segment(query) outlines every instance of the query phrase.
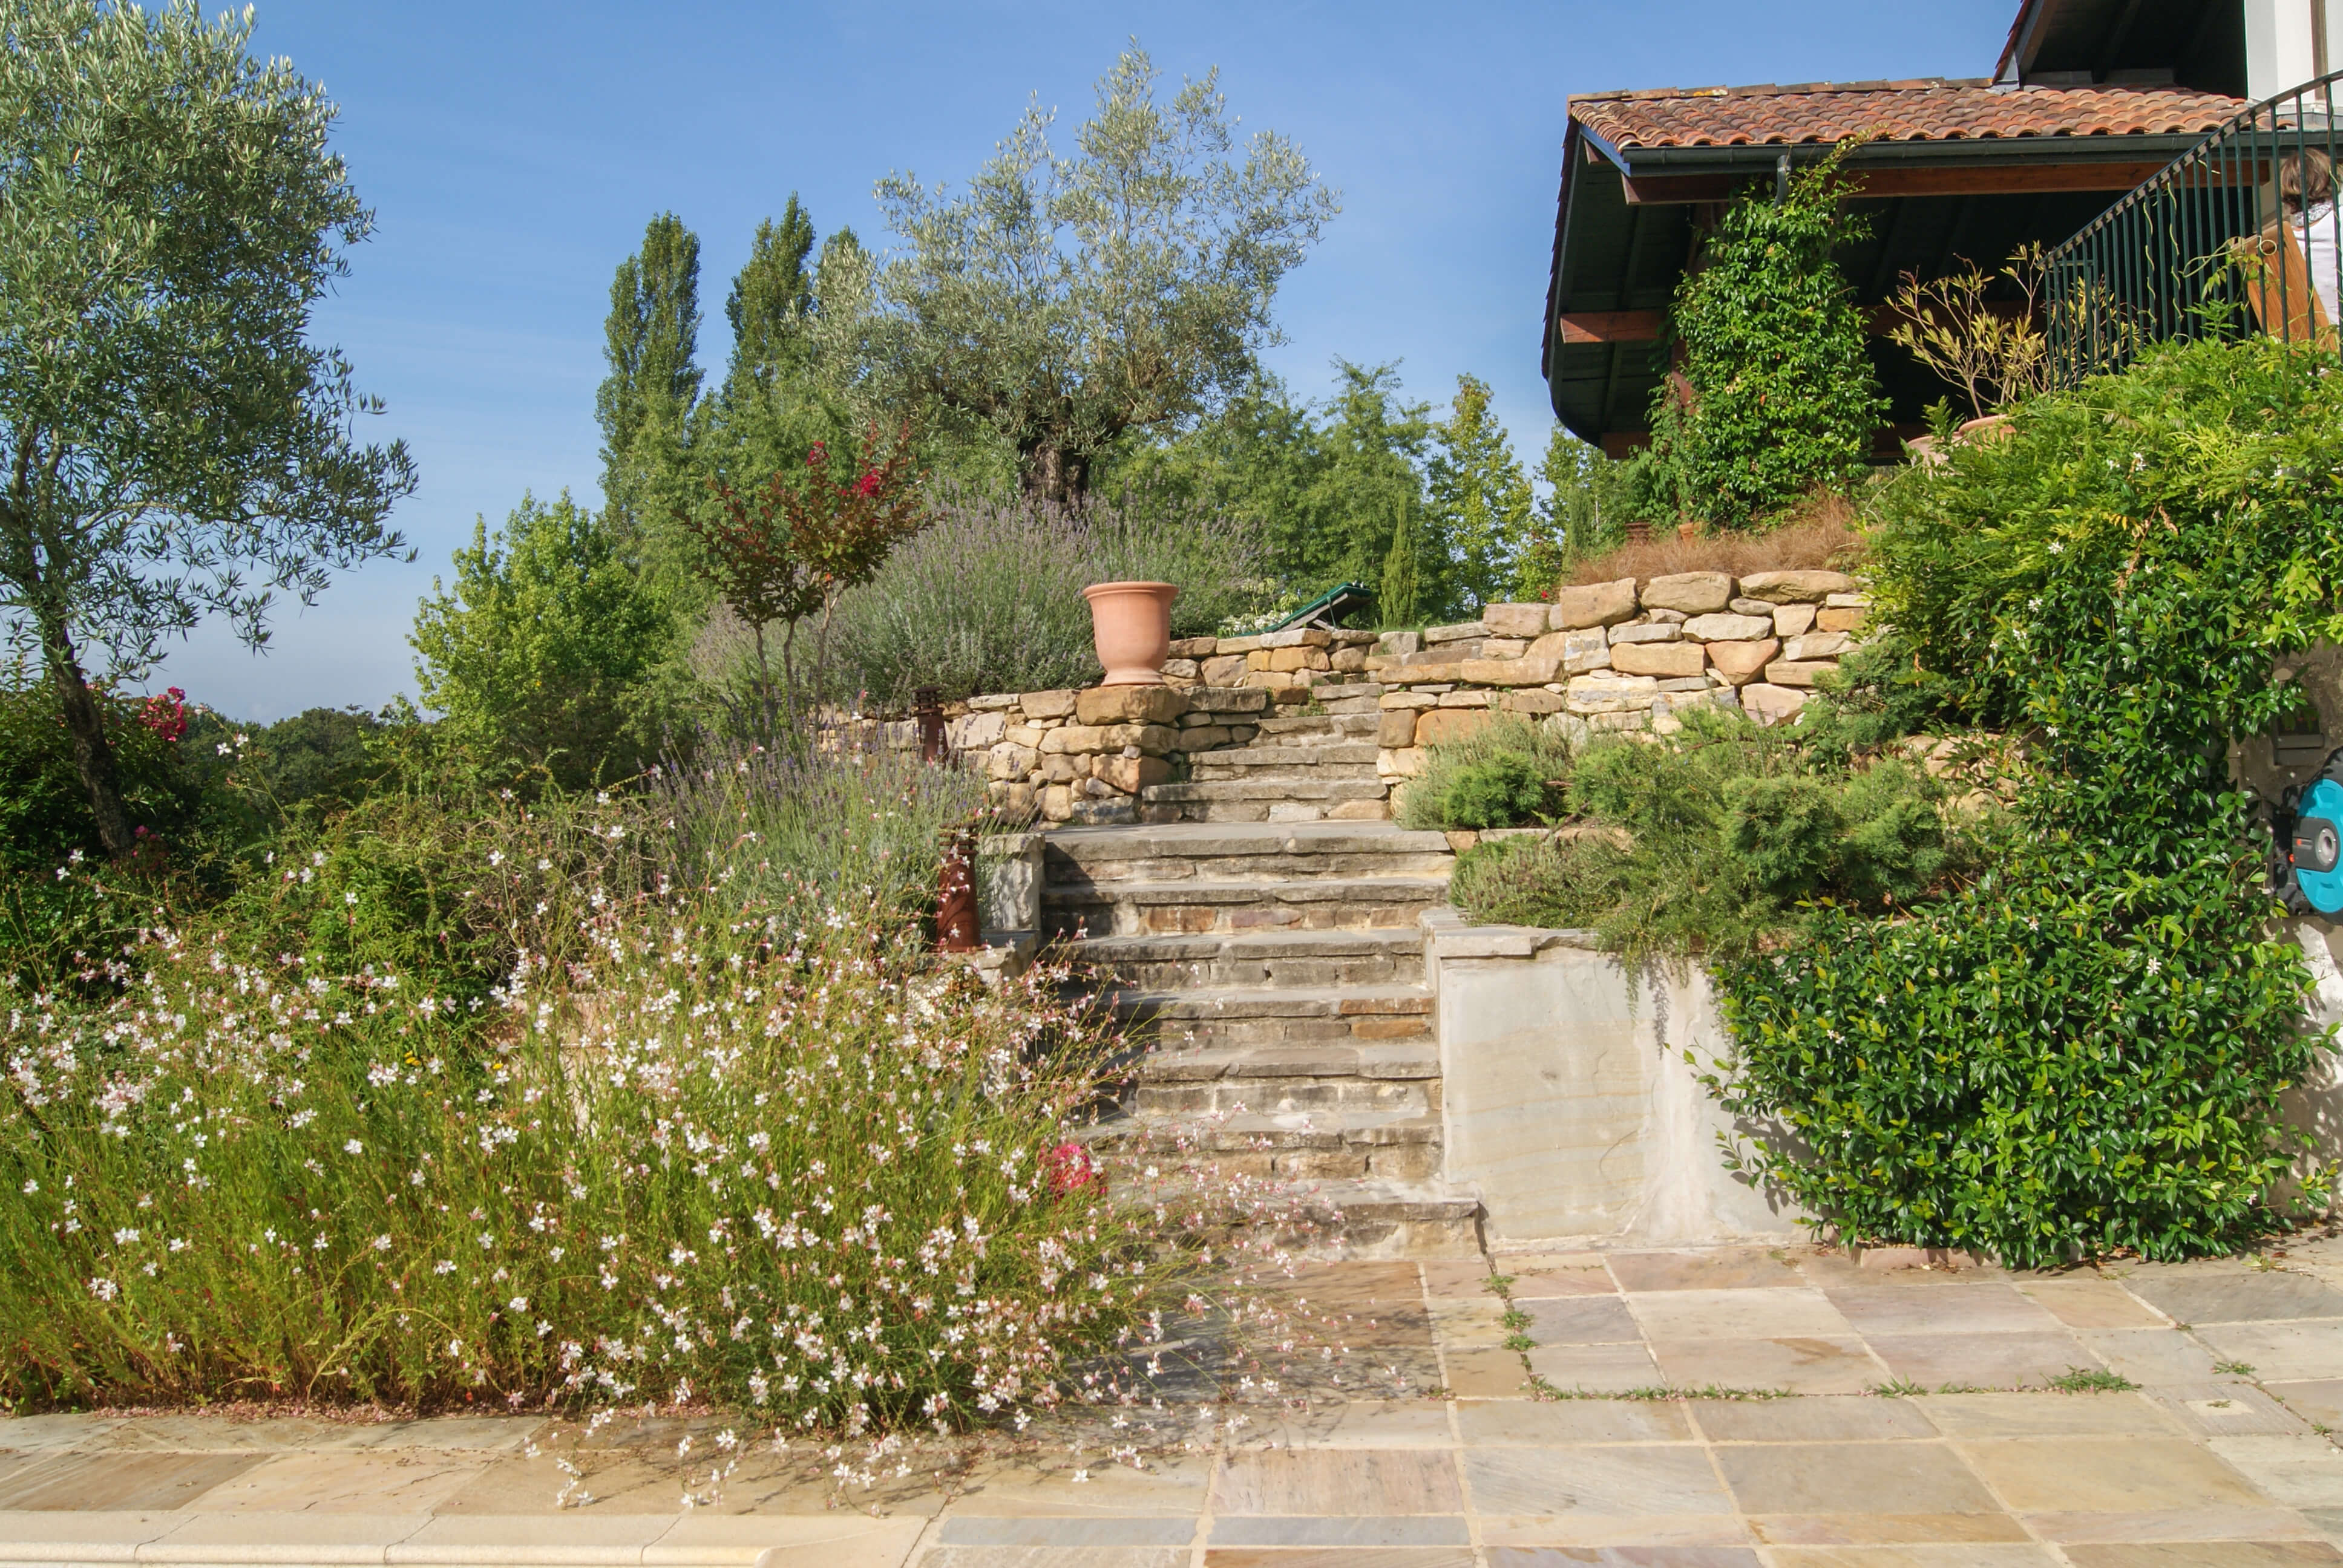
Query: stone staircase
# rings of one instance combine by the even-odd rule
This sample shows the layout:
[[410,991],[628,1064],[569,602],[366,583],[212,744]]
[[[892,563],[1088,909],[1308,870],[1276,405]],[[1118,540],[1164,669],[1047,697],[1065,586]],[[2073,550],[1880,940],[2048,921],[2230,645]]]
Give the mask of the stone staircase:
[[1377,769],[1380,685],[1370,682],[1320,685],[1307,711],[1262,719],[1247,744],[1190,754],[1184,779],[1142,788],[1137,814],[1142,822],[1274,822],[1380,820],[1387,816],[1387,788]]
[[[1212,820],[1052,830],[1044,842],[1042,914],[1046,932],[1063,940],[1094,988],[1148,1045],[1117,1114],[1093,1129],[1092,1144],[1110,1159],[1156,1134],[1182,1133],[1225,1167],[1314,1188],[1311,1207],[1340,1217],[1340,1245],[1348,1255],[1458,1255],[1478,1249],[1478,1202],[1441,1190],[1441,1080],[1418,916],[1444,901],[1452,856],[1442,834],[1403,831],[1383,821]],[[1291,751],[1290,736],[1313,736],[1308,750],[1346,749],[1350,731],[1330,725],[1272,736],[1267,725],[1255,752]],[[1181,809],[1212,811],[1272,808],[1287,797],[1265,794],[1178,800]],[[1326,766],[1314,759],[1307,765],[1255,759],[1259,769]],[[1273,725],[1348,720],[1347,715],[1271,721]],[[1253,779],[1200,779],[1185,788]]]

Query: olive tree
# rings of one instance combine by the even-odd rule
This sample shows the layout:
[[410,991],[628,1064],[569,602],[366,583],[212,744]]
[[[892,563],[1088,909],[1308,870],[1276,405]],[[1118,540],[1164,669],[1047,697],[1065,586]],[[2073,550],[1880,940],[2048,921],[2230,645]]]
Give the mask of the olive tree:
[[92,0],[12,0],[0,22],[0,620],[39,648],[106,849],[125,855],[135,843],[85,658],[101,647],[116,677],[133,677],[159,660],[163,638],[218,613],[256,649],[280,594],[310,603],[335,570],[405,549],[385,518],[416,480],[404,444],[359,446],[353,423],[380,405],[357,396],[343,356],[307,341],[310,309],[372,224],[326,138],[336,107],[287,63],[249,57],[250,15],[211,22],[183,0],[152,13]]
[[1098,84],[1096,115],[1077,132],[1073,153],[1061,156],[1049,139],[1055,115],[1036,104],[963,193],[950,197],[903,173],[880,182],[879,199],[907,248],[877,274],[875,307],[888,328],[865,338],[884,358],[872,384],[990,433],[1013,448],[1027,492],[1059,502],[1084,493],[1092,459],[1122,433],[1164,427],[1198,415],[1253,377],[1257,348],[1279,340],[1269,309],[1282,277],[1299,263],[1339,204],[1296,147],[1272,132],[1255,132],[1238,155],[1216,72],[1186,84],[1167,107],[1156,102],[1157,69],[1135,45]]

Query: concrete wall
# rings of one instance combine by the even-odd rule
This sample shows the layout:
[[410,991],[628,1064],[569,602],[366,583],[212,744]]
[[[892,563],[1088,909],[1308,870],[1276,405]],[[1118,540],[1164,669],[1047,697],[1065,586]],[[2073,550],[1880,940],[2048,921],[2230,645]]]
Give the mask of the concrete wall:
[[[1729,1047],[1704,971],[1632,970],[1595,947],[1592,932],[1465,925],[1453,909],[1425,914],[1425,959],[1443,1076],[1445,1176],[1451,1189],[1481,1198],[1492,1242],[1605,1239],[1674,1243],[1804,1235],[1796,1210],[1749,1185],[1724,1164],[1718,1133],[1735,1130],[1701,1081]],[[2312,1134],[2314,1150],[2298,1169],[2298,1179],[2318,1181],[2334,1202],[2343,1158],[2343,1052],[2328,1051],[2281,1103],[2288,1122]],[[2343,968],[2330,952],[2328,923],[2302,921],[2296,930],[2317,981],[2307,1023],[2315,1030],[2343,1022]]]
[[1634,972],[1594,947],[1591,934],[1502,926],[1466,927],[1453,910],[1425,915],[1426,959],[1443,1073],[1445,1163],[1450,1187],[1482,1198],[1491,1241],[1610,1237],[1665,1243],[1803,1235],[1796,1214],[1726,1170],[1716,1136],[1730,1125],[1699,1080],[1725,1046],[1705,975]]

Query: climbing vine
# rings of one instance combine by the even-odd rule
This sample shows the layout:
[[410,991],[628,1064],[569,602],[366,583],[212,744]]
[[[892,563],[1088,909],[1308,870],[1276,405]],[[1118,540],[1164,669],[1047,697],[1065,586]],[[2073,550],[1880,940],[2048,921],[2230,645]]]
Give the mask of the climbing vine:
[[1682,514],[1716,526],[1741,527],[1815,487],[1843,487],[1861,471],[1887,408],[1865,348],[1865,325],[1832,253],[1865,234],[1864,219],[1845,210],[1845,184],[1839,168],[1852,143],[1792,178],[1778,202],[1769,190],[1735,204],[1707,240],[1697,266],[1679,286],[1670,323],[1682,349],[1682,387],[1664,379],[1653,404],[1654,462],[1672,485]]

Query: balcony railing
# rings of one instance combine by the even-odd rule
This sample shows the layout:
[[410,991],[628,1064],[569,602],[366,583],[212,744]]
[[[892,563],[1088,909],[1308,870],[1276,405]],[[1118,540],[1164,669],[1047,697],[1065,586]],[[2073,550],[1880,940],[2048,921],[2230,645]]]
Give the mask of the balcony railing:
[[2341,72],[2248,107],[2046,256],[2049,352],[2060,385],[2122,368],[2149,345],[2172,339],[2238,338],[2257,333],[2332,351],[2336,347],[2338,253],[2343,251],[2343,219],[2337,198]]

